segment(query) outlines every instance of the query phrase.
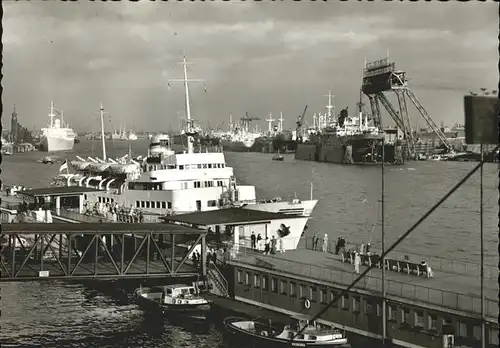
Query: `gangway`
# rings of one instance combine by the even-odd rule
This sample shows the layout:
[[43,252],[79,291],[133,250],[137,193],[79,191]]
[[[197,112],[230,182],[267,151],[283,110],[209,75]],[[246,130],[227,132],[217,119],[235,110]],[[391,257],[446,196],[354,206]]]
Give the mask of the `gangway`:
[[[0,266],[2,273],[1,282],[53,279],[67,280],[88,279],[174,278],[186,278],[196,279],[207,275],[205,247],[207,230],[184,226],[161,223],[130,224],[126,223],[51,223],[10,223],[2,225],[1,240]],[[186,262],[191,253],[201,241],[201,269]],[[179,242],[189,247],[178,247]]]

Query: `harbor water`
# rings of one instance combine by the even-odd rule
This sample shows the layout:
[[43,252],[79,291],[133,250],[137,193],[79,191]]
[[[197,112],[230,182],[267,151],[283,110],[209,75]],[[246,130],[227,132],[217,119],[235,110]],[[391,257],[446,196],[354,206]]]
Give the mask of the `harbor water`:
[[[121,301],[79,284],[68,284],[61,282],[2,283],[1,296],[2,306],[0,344],[9,347],[226,347],[219,327],[212,325],[181,325],[160,321],[149,316],[129,301]],[[286,155],[283,162],[271,161],[272,154],[244,153],[226,153],[227,164],[233,167],[239,183],[256,185],[259,197],[308,198],[312,194],[319,202],[308,225],[308,235],[328,233],[330,241],[342,235],[351,243],[371,242],[374,247],[380,247],[381,235],[380,230],[381,166],[349,166],[294,160],[292,155]],[[403,166],[385,166],[385,225],[386,245],[390,245],[477,164],[472,162],[410,162]],[[463,262],[478,263],[480,254],[479,237],[479,170],[400,245],[397,250],[426,257],[437,256]],[[37,152],[30,152],[2,158],[2,180],[5,185],[17,184],[34,188],[46,187],[58,172],[60,163],[51,165],[36,162],[47,154]],[[498,205],[498,170],[496,164],[484,164],[484,210],[485,264],[498,265]],[[123,156],[131,144],[134,155],[147,154],[148,140],[138,140],[133,142],[109,141],[107,147],[108,156]],[[101,156],[100,141],[82,141],[70,152],[59,155],[62,160],[66,158],[70,161],[77,156]]]

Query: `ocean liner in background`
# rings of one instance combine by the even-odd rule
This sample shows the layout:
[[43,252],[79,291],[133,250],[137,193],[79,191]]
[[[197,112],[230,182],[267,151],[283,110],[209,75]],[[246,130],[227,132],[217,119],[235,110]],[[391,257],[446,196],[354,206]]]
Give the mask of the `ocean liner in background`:
[[[64,123],[63,111],[59,112],[55,109],[53,101],[52,101],[49,116],[50,122],[47,128],[41,128],[40,145],[40,149],[43,151],[53,152],[60,151],[68,151],[73,149],[75,141],[76,135],[75,131],[69,127],[69,125]],[[59,118],[55,118],[58,114]]]
[[298,123],[297,148],[295,154],[295,159],[343,164],[380,163],[382,159],[382,146],[385,138],[384,154],[385,162],[397,164],[403,163],[402,148],[396,135],[390,130],[382,131],[377,127],[373,125],[373,121],[363,114],[361,99],[359,105],[359,116],[349,116],[348,107],[341,110],[336,118],[333,112],[332,95],[329,95],[328,113],[314,116],[314,126],[304,131],[300,129],[303,118]]

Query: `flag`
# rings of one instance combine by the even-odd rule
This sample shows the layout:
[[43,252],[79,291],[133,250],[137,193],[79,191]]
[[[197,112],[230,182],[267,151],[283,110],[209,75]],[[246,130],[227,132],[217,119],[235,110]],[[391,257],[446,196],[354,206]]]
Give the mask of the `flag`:
[[68,164],[66,159],[62,164],[59,169],[59,172],[62,172],[64,170],[68,170]]

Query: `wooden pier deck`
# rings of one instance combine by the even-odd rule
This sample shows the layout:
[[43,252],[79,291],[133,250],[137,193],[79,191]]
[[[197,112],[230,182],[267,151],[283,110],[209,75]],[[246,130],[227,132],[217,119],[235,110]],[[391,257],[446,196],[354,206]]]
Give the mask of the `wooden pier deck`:
[[[392,271],[386,271],[386,287],[387,295],[414,302],[465,312],[475,315],[480,314],[480,281],[478,277],[453,274],[442,271],[434,273],[434,277],[430,278]],[[272,255],[249,252],[245,254],[241,253],[233,260],[245,264],[269,268],[275,271],[343,286],[347,286],[355,280],[358,275],[354,273],[354,265],[343,263],[340,255],[304,249],[298,249]],[[498,300],[499,285],[498,278],[485,279],[485,315],[492,319],[497,320],[499,311]],[[354,288],[381,293],[381,269],[374,268]],[[366,266],[361,266],[360,271],[366,270]]]

